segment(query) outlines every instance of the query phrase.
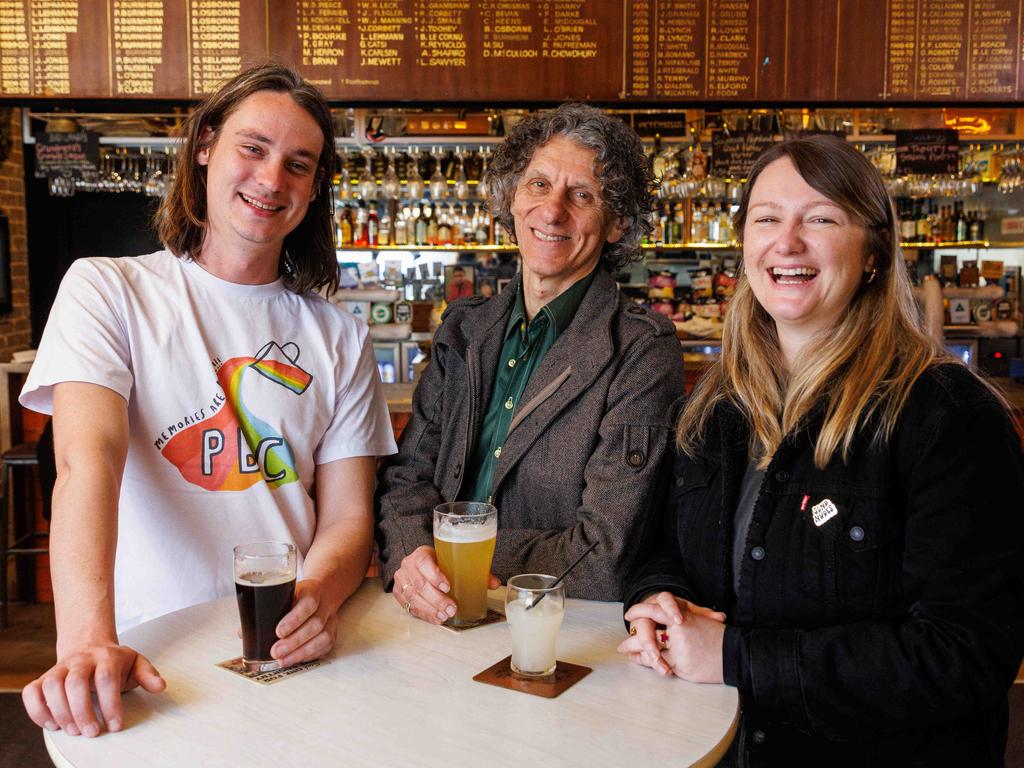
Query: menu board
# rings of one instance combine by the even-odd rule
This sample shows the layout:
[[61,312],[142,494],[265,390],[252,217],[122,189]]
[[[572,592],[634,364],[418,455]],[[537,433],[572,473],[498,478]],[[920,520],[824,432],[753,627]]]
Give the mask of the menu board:
[[711,167],[710,174],[721,178],[746,179],[755,159],[765,150],[774,144],[774,137],[772,133],[749,132],[735,132],[728,136],[721,131],[715,131],[712,137]]
[[1022,0],[0,0],[0,99],[65,98],[193,99],[208,93],[249,64],[270,58],[290,62],[332,100],[354,102],[554,102],[568,99],[644,103],[815,102],[876,103],[914,101],[1013,103],[1023,98]]
[[896,143],[896,175],[923,174],[956,174],[959,169],[959,144],[958,135],[955,130],[941,129],[920,129],[916,130],[898,130],[895,135]]

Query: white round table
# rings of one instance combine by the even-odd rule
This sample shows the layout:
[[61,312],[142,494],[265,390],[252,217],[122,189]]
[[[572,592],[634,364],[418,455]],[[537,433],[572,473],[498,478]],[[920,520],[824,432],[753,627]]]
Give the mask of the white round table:
[[[121,639],[150,657],[168,683],[159,696],[137,690],[125,695],[125,730],[91,739],[44,731],[45,744],[57,767],[253,766],[439,766],[566,766],[715,765],[735,735],[740,702],[734,687],[687,684],[629,663],[614,650],[624,636],[620,604],[569,600],[558,640],[558,658],[593,668],[593,672],[557,698],[546,699],[472,681],[473,676],[510,654],[510,633],[504,621],[458,634],[408,617],[376,579],[369,579],[341,609],[337,644],[327,664],[266,687],[214,666],[241,653],[235,599],[226,598],[185,609],[131,629]],[[492,601],[501,601],[500,591],[491,593]]]

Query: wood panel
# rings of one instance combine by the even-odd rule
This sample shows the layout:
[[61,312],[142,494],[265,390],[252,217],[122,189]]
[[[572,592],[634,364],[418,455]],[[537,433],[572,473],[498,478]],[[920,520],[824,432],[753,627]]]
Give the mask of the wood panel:
[[837,101],[866,104],[898,101],[1011,102],[1020,99],[1024,69],[1021,0],[323,0],[4,0],[0,4],[0,99],[67,98],[148,98],[182,100],[200,97],[253,61],[275,58],[292,63],[332,100],[346,102],[550,102],[573,99],[613,102],[693,103]]

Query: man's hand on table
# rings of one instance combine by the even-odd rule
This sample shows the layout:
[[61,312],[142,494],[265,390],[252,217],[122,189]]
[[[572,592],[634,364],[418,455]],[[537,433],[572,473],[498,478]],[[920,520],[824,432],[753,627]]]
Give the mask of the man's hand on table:
[[296,584],[294,605],[277,626],[277,635],[280,639],[271,647],[271,655],[286,667],[320,658],[328,654],[334,646],[337,632],[337,605],[332,607],[324,598],[322,582],[314,579],[305,579]]
[[[439,567],[434,548],[423,544],[403,559],[399,570],[395,573],[392,594],[400,606],[412,615],[433,624],[441,624],[455,615],[457,607],[456,602],[447,594],[450,590],[449,580]],[[497,589],[500,585],[500,580],[492,574],[489,576],[488,589]]]
[[98,736],[102,728],[95,715],[91,694],[94,689],[101,714],[110,732],[121,730],[123,720],[121,693],[139,686],[151,693],[160,693],[167,684],[147,658],[127,646],[110,644],[89,646],[67,654],[50,669],[23,689],[22,696],[27,713],[36,724],[52,731],[61,729],[71,735]]

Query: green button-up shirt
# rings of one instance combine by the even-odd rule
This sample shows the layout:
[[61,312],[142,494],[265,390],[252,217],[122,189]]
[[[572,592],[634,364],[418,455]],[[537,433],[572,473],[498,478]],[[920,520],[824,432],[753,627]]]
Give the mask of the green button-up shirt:
[[501,350],[495,384],[479,435],[472,451],[469,468],[460,498],[464,500],[491,502],[494,469],[518,405],[531,377],[559,336],[569,325],[592,281],[594,270],[542,308],[531,321],[527,321],[522,286],[518,292],[516,303],[505,330],[505,340]]

